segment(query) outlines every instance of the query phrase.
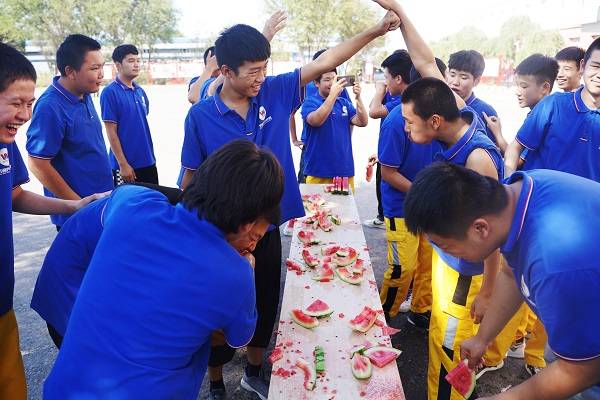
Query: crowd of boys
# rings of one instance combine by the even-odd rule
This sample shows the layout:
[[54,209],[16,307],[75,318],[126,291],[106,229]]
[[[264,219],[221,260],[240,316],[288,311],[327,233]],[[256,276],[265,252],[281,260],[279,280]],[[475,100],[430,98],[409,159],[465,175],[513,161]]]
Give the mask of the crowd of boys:
[[[497,111],[474,94],[486,64],[476,49],[453,52],[446,65],[434,56],[401,6],[395,0],[374,0],[388,12],[378,24],[336,46],[317,52],[311,62],[289,73],[267,77],[271,38],[284,27],[286,15],[278,11],[268,20],[262,33],[247,25],[235,25],[223,31],[204,56],[205,72],[190,82],[188,98],[192,105],[186,118],[178,189],[160,185],[148,118],[150,99],[135,80],[141,72],[138,48],[127,44],[116,47],[111,55],[118,74],[100,95],[101,120],[90,97],[101,89],[104,61],[99,42],[81,34],[69,35],[56,51],[58,75],[36,101],[36,74],[30,62],[14,48],[0,43],[0,179],[2,248],[0,252],[0,399],[26,399],[27,392],[13,305],[14,267],[11,211],[49,215],[58,232],[40,270],[30,306],[45,320],[52,341],[60,351],[44,387],[45,399],[112,398],[196,398],[204,375],[209,375],[209,399],[227,399],[222,367],[234,358],[235,348],[246,347],[247,360],[240,386],[265,400],[269,394],[262,364],[275,324],[280,293],[282,247],[279,227],[304,215],[298,183],[327,183],[337,176],[348,177],[354,190],[353,127],[366,127],[369,117],[381,120],[377,154],[378,216],[367,225],[386,229],[388,267],[379,293],[386,318],[392,325],[399,312],[408,312],[408,321],[428,334],[428,399],[461,399],[444,378],[464,358],[478,375],[502,368],[506,356],[523,358],[531,379],[494,397],[500,399],[600,399],[600,343],[596,310],[600,303],[600,253],[595,239],[600,226],[600,38],[585,51],[575,47],[563,48],[554,58],[535,53],[517,65],[515,84],[519,106],[531,109],[512,143],[506,143]],[[383,61],[384,82],[379,82],[368,109],[363,105],[360,83],[337,78],[337,68],[373,40],[399,27],[408,50],[396,50]],[[44,197],[20,188],[29,179],[26,166],[14,141],[18,128],[30,120],[26,144],[29,168],[44,187]],[[291,154],[292,144],[302,149],[301,171],[296,175]],[[299,109],[303,121],[302,138],[297,138],[294,116]],[[103,140],[101,119],[111,146],[108,153]],[[562,92],[552,93],[555,81]],[[176,253],[168,243],[179,243]]]

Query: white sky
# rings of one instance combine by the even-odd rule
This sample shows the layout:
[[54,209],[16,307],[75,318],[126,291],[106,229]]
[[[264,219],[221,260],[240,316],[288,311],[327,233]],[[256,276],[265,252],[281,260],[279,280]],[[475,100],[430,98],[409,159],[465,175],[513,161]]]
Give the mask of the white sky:
[[[452,1],[442,0],[402,0],[403,5],[427,41],[432,41],[455,32],[468,25],[472,25],[482,30],[489,36],[497,35],[503,22],[515,15],[527,15],[545,28],[565,28],[596,21],[600,0],[456,0]],[[238,23],[246,23],[260,29],[267,17],[262,0],[174,0],[175,5],[181,12],[179,30],[187,37],[206,37],[216,34],[225,27]],[[392,41],[400,35],[396,33],[391,35]],[[373,8],[380,8],[375,3]]]

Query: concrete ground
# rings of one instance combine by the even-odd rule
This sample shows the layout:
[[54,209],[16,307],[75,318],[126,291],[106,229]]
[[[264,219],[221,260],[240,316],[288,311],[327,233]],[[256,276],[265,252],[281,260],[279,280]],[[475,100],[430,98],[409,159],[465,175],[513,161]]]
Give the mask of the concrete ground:
[[[13,213],[15,252],[15,309],[20,329],[21,347],[26,369],[29,391],[29,399],[42,399],[42,385],[52,366],[57,353],[47,333],[45,324],[29,307],[32,293],[43,258],[56,233],[48,217],[24,215]],[[150,124],[153,136],[161,184],[174,186],[179,168],[179,158],[183,134],[183,122],[189,106],[186,100],[186,87],[180,86],[151,86],[146,88],[150,101]],[[404,351],[397,361],[407,400],[426,399],[427,335],[406,323],[406,318],[402,315],[390,322],[403,331],[393,338],[394,345]],[[367,183],[364,176],[366,161],[369,155],[376,152],[379,121],[370,121],[369,127],[355,129],[353,140],[357,189],[356,199],[360,216],[364,219],[373,218],[376,212],[375,182]],[[492,87],[484,87],[477,90],[478,95],[493,105],[501,116],[506,138],[513,138],[526,113],[518,108],[511,89]],[[481,395],[498,393],[501,389],[518,383],[526,377],[522,361],[509,359],[503,369],[486,375],[477,384]],[[386,246],[384,230],[365,228],[365,234],[378,285],[386,268]],[[243,351],[238,351],[236,358],[225,368],[225,381],[230,398],[241,399],[252,399],[257,398],[238,388],[245,359]],[[19,133],[17,142],[24,155],[26,126]],[[26,189],[41,193],[41,185],[31,176],[32,182],[26,185]],[[365,86],[363,96],[366,107],[372,96],[373,86]],[[283,258],[288,255],[290,242],[289,237],[283,239]],[[199,398],[205,398],[207,385],[205,381]],[[297,165],[300,152],[294,148],[293,153]]]

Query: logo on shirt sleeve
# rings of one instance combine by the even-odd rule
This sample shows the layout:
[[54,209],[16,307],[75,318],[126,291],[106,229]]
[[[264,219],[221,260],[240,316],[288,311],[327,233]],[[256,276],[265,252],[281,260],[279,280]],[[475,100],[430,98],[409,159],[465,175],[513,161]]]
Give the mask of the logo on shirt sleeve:
[[7,148],[1,148],[0,151],[0,165],[4,166],[5,167],[10,167],[10,162]]

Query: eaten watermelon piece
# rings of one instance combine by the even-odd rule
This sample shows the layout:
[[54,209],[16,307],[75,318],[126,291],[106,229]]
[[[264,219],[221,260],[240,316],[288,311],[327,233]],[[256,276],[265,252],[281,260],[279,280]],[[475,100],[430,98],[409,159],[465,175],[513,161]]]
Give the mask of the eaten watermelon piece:
[[348,267],[349,270],[354,273],[360,274],[364,272],[366,268],[365,268],[363,259],[357,259],[355,263],[349,266]]
[[365,333],[371,328],[376,320],[378,315],[376,311],[367,306],[365,306],[361,312],[353,319],[349,323],[350,327],[354,330]]
[[306,265],[309,267],[314,267],[319,264],[319,260],[317,257],[310,253],[311,252],[307,249],[303,249],[302,252],[302,256]]
[[383,326],[382,329],[382,333],[383,335],[392,336],[400,332],[402,330],[387,326]]
[[466,359],[461,362],[453,369],[447,374],[445,378],[456,391],[460,394],[467,400],[472,394],[475,388],[476,384],[476,376],[475,372],[468,368],[468,360]]
[[343,281],[347,283],[355,285],[359,285],[364,279],[364,276],[362,272],[358,274],[353,272],[349,271],[348,267],[340,267],[335,269],[335,271],[339,278]]
[[304,383],[303,385],[305,389],[311,391],[315,388],[317,376],[316,371],[313,365],[309,364],[307,361],[302,358],[297,358],[295,365],[303,371],[304,375]]
[[321,254],[324,256],[328,256],[332,257],[340,248],[342,246],[336,245],[331,245],[321,249]]
[[321,300],[317,299],[312,304],[308,306],[304,312],[306,315],[321,318],[327,317],[333,313],[334,311],[330,306]]
[[353,375],[356,379],[367,379],[371,377],[372,373],[372,367],[371,362],[369,358],[359,353],[355,353],[352,358],[351,362],[351,366]]
[[283,351],[281,348],[275,347],[277,348],[274,348],[271,354],[268,359],[268,362],[273,365],[274,363],[283,358]]
[[364,355],[368,357],[375,366],[382,368],[396,359],[402,352],[399,350],[392,347],[379,346],[375,346],[365,350]]
[[312,278],[316,281],[323,282],[328,282],[333,280],[334,278],[334,271],[330,263],[324,263],[320,266],[322,267],[317,268],[317,275]]
[[333,184],[328,184],[324,185],[324,191],[327,193],[332,193],[335,187],[335,185]]
[[358,252],[354,248],[350,247],[345,247],[343,248],[339,248],[337,252],[332,256],[335,262],[340,266],[347,266],[353,263],[357,260],[358,256]]
[[291,259],[287,259],[285,263],[287,270],[296,272],[297,275],[301,275],[305,270],[306,269],[304,266],[297,262]]
[[306,314],[300,309],[292,309],[291,314],[292,320],[297,324],[307,329],[311,329],[316,327],[320,324],[317,318]]
[[302,231],[299,231],[297,236],[302,243],[307,246],[318,244],[321,242],[316,238],[316,237],[314,232],[301,230]]
[[318,223],[321,229],[326,232],[330,232],[333,228],[333,225],[324,213],[318,216]]

